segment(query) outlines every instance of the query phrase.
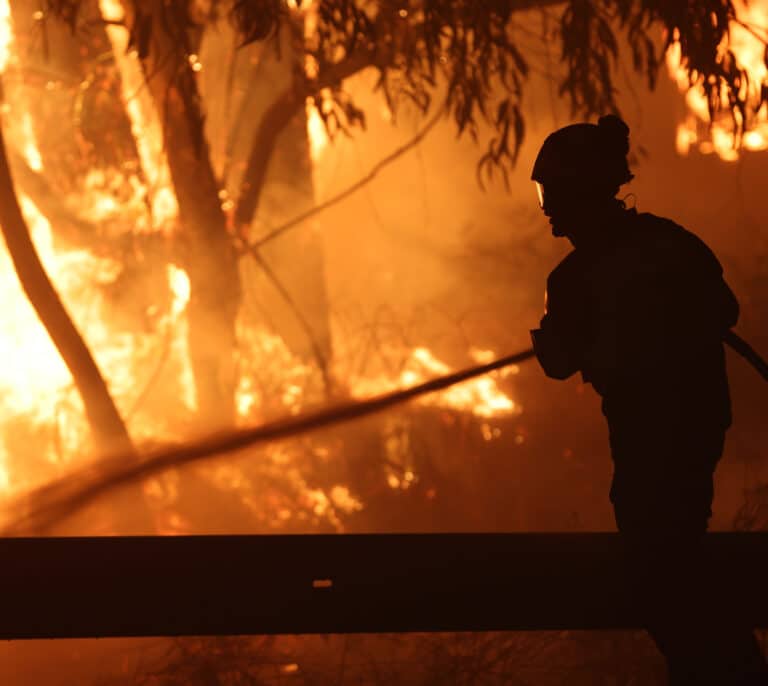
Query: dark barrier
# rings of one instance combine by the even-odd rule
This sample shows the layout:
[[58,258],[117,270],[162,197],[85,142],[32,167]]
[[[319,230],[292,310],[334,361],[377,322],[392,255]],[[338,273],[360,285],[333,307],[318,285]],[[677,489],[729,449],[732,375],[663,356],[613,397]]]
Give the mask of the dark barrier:
[[[621,540],[614,534],[432,534],[400,535],[217,536],[108,538],[0,538],[0,639],[138,636],[565,629],[613,629],[638,627],[637,609],[623,582]],[[757,533],[708,535],[707,554],[723,586],[738,590],[755,626],[768,626],[768,534]]]

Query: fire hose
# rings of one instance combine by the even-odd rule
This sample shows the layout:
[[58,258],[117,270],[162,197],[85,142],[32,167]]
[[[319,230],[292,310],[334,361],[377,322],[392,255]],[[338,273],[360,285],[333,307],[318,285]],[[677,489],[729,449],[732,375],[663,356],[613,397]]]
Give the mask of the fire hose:
[[[78,471],[27,494],[29,500],[41,499],[45,505],[15,519],[2,533],[6,535],[18,535],[47,528],[63,517],[115,487],[139,480],[168,469],[204,459],[217,454],[230,452],[270,441],[282,439],[370,415],[419,397],[530,359],[536,355],[532,348],[487,363],[463,369],[405,389],[394,391],[363,400],[350,401],[315,411],[266,423],[256,427],[218,433],[193,442],[148,452],[138,456],[116,456],[103,460],[93,467]],[[764,380],[768,381],[768,363],[747,342],[732,331],[728,331],[722,340],[754,367]]]
[[118,455],[102,459],[94,465],[76,471],[31,491],[19,499],[10,507],[14,513],[9,524],[0,531],[0,535],[11,536],[38,534],[45,531],[72,513],[114,488],[146,478],[169,469],[266,442],[292,437],[304,433],[373,414],[423,395],[444,389],[467,380],[532,358],[535,353],[531,348],[496,360],[439,377],[406,389],[394,391],[363,400],[350,401],[314,411],[273,421],[251,428],[217,433],[192,442],[131,455]]
[[723,341],[750,364],[764,380],[768,381],[768,362],[757,353],[752,346],[730,329],[724,336]]

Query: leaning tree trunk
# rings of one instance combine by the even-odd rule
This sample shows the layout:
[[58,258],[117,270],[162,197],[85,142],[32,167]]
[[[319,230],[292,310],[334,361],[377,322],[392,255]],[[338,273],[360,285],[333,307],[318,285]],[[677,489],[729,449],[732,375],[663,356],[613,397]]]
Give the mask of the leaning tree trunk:
[[[115,157],[111,160],[99,158],[101,164],[114,164],[126,154],[136,157],[127,117],[117,109],[108,128],[91,111],[81,111],[76,117],[71,101],[72,90],[83,95],[82,84],[94,74],[95,66],[110,47],[103,27],[95,27],[91,32],[73,32],[65,25],[51,20],[45,27],[45,49],[34,40],[41,30],[36,14],[40,4],[35,0],[15,0],[11,3],[16,75],[8,95],[14,118],[28,116],[43,165],[47,169],[70,163],[81,150],[77,143],[84,128],[88,128],[95,152],[106,151]],[[54,242],[98,250],[103,237],[96,225],[81,219],[69,209],[58,191],[48,183],[45,172],[32,169],[10,141],[2,146],[2,224],[8,248],[23,287],[71,374],[82,401],[96,452],[102,456],[119,454],[131,460],[139,459],[126,427],[92,356],[43,269],[18,206],[16,188],[20,185],[52,224]],[[107,502],[68,525],[68,531],[87,532],[130,534],[150,534],[156,529],[140,483],[132,484],[111,495]],[[51,90],[45,86],[48,82],[55,84]],[[58,116],[56,127],[50,125]]]
[[127,24],[132,27],[139,43],[139,55],[149,91],[161,116],[166,152],[184,234],[185,266],[191,281],[191,295],[188,307],[190,353],[201,423],[208,428],[221,428],[234,423],[235,362],[235,323],[240,301],[240,282],[235,249],[229,233],[204,133],[204,117],[190,56],[193,52],[183,15],[178,7],[153,0],[124,0]]
[[4,138],[0,130],[0,226],[22,287],[72,375],[75,384],[81,396],[97,450],[102,454],[133,454],[133,446],[125,425],[110,395],[105,382],[88,348],[68,314],[59,296],[44,269],[33,244],[16,196],[7,158]]

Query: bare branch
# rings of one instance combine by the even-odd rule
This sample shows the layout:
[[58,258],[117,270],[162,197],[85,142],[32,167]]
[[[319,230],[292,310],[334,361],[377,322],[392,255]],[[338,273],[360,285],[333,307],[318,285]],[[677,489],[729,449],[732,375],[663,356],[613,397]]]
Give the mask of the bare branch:
[[367,49],[362,49],[339,62],[325,69],[317,79],[307,81],[298,88],[292,87],[284,92],[272,103],[263,116],[256,131],[243,178],[234,215],[236,227],[249,227],[256,213],[263,188],[270,160],[280,134],[304,105],[307,98],[317,95],[324,89],[339,85],[342,81],[375,64],[375,52]]
[[420,143],[445,114],[447,108],[443,105],[428,122],[414,137],[381,160],[364,176],[342,192],[312,208],[276,228],[263,237],[246,247],[249,252],[257,251],[266,244],[312,217],[326,210],[342,201],[362,188],[376,177],[384,169]]
[[314,357],[322,376],[324,387],[327,395],[332,389],[332,384],[327,361],[318,342],[317,337],[309,322],[288,290],[268,263],[256,248],[252,248],[247,251],[256,261],[293,313],[307,337]]

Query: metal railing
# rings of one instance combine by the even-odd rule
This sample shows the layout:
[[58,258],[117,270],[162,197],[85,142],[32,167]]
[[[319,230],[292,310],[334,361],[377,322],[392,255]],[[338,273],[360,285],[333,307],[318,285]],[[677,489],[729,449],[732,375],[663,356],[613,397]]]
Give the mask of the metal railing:
[[[148,636],[575,629],[638,629],[642,623],[623,569],[622,543],[617,534],[419,534],[52,538],[0,538],[0,639]],[[707,561],[721,588],[729,590],[754,626],[768,626],[768,533],[717,533],[706,536]]]

